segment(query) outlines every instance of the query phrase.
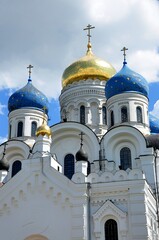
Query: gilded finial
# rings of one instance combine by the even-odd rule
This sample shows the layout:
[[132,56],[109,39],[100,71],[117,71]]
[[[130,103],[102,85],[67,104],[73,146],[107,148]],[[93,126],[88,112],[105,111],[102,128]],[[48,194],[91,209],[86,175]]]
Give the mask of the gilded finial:
[[33,67],[31,64],[26,68],[29,69],[29,79],[27,80],[31,81],[31,70]]
[[126,51],[129,49],[125,47],[122,47],[124,48],[120,50],[123,51],[124,61],[123,63],[124,65],[127,64],[126,59]]
[[52,134],[50,127],[45,123],[45,119],[46,109],[47,109],[44,105],[43,110],[43,121],[41,126],[39,127],[38,128],[36,132],[36,136],[38,137],[40,135],[45,136],[43,135],[47,135],[49,138]]
[[88,24],[86,28],[82,29],[85,30],[89,31],[88,32],[87,34],[88,38],[87,50],[87,54],[90,53],[91,53],[91,41],[90,43],[91,33],[90,35],[91,31],[90,33],[91,29],[92,29],[96,28],[90,24]]

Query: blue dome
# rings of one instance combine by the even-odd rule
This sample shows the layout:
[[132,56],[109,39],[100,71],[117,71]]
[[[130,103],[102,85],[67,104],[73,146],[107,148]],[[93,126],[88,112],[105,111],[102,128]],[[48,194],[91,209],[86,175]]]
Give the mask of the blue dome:
[[130,92],[133,92],[141,94],[147,97],[148,97],[149,88],[147,82],[142,76],[128,68],[125,63],[120,71],[107,81],[105,89],[105,94],[107,99],[118,94]]
[[149,118],[150,128],[150,132],[153,134],[159,134],[159,119],[154,116],[151,114],[149,114]]
[[31,79],[29,79],[27,84],[22,88],[17,91],[10,96],[8,103],[8,108],[9,112],[10,112],[17,109],[26,108],[31,108],[43,110],[45,107],[45,112],[47,115],[48,111],[48,100],[45,95],[32,85]]

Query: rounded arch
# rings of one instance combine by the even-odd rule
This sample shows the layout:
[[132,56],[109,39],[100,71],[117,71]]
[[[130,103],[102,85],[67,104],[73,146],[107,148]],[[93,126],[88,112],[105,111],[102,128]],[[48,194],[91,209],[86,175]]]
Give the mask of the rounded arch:
[[32,121],[31,124],[31,136],[34,137],[36,136],[37,124],[37,122],[36,121]]
[[110,126],[114,126],[114,111],[112,109],[110,112]]
[[9,161],[13,161],[18,159],[22,160],[23,159],[27,159],[29,154],[30,149],[31,149],[29,145],[28,145],[24,142],[20,140],[10,140],[8,141],[7,142],[7,146],[6,157]]
[[61,115],[62,119],[64,122],[69,121],[74,121],[75,119],[74,120],[75,110],[75,103],[73,102],[69,103],[67,106],[63,107],[63,108],[61,112]]
[[102,107],[102,122],[105,126],[107,123],[107,109],[105,104],[103,104]]
[[23,121],[19,121],[17,125],[17,137],[22,137],[23,135]]
[[120,169],[127,170],[129,167],[131,170],[132,166],[132,160],[131,151],[129,147],[123,147],[120,151]]
[[[125,149],[129,149],[130,151],[129,161],[130,159],[132,160],[128,162],[131,163],[131,167],[129,166],[130,169],[134,167],[135,162],[134,159],[139,155],[139,151],[140,151],[135,141],[137,140],[130,134],[125,134],[124,140],[122,136],[118,136],[118,138],[116,134],[116,139],[110,139],[109,146],[110,151],[109,152],[109,156],[111,156],[112,157],[108,157],[108,151],[106,154],[108,159],[113,160],[116,164],[116,169],[119,169],[126,170],[124,166],[124,160],[121,156],[121,151]],[[122,158],[123,160],[120,159]],[[127,157],[126,155],[125,157]]]
[[137,121],[138,123],[142,123],[143,121],[142,109],[141,106],[137,106],[136,109],[136,115]]
[[85,119],[86,115],[85,117],[86,114],[86,110],[84,105],[81,105],[80,108],[80,122],[81,124],[85,124]]
[[64,161],[63,161],[66,154],[71,153],[75,156],[80,147],[80,137],[79,135],[81,131],[85,133],[84,138],[84,148],[88,155],[88,159],[92,162],[94,161],[92,160],[98,159],[99,150],[100,148],[98,139],[96,135],[88,126],[75,122],[63,122],[61,123],[55,124],[55,125],[51,127],[51,129],[54,133],[52,140],[51,149],[51,153],[55,153],[56,151],[57,158],[59,162],[63,167],[64,165]]
[[93,101],[90,103],[90,108],[91,118],[91,122],[94,126],[94,123],[96,125],[99,121],[99,103],[98,105],[97,101]]
[[107,200],[93,215],[94,226],[94,230],[95,236],[99,238],[100,239],[105,239],[105,224],[108,220],[112,219],[113,220],[117,223],[118,229],[119,239],[121,238],[121,234],[123,231],[126,235],[127,223],[127,216],[126,212],[124,212],[115,205],[111,201]]
[[73,154],[71,153],[67,154],[66,154],[64,158],[64,175],[70,179],[71,179],[75,171],[75,159]]
[[125,105],[121,107],[121,122],[128,122],[128,112],[127,105],[126,107]]
[[96,103],[98,105],[102,104],[101,103],[99,99],[93,97],[89,99],[88,102],[89,104]]
[[118,240],[118,227],[117,222],[113,219],[109,219],[105,222],[104,226],[105,234],[105,240],[109,239],[110,240]]
[[140,155],[144,155],[152,151],[148,149],[147,148],[146,141],[144,135],[137,129],[131,126],[122,125],[122,126],[115,127],[111,129],[106,133],[101,141],[101,143],[104,149],[108,149],[110,150],[105,152],[105,156],[108,161],[114,161],[116,164],[116,170],[118,170],[120,165],[120,150],[125,147],[126,147],[130,148],[131,152],[132,162],[132,168],[136,167],[137,161],[136,163],[135,158],[139,157]]
[[86,100],[88,99],[83,98],[85,99],[81,99],[77,101],[75,106],[76,108],[80,108],[81,105],[84,105],[86,107],[90,107],[90,103]]
[[21,170],[22,166],[22,165],[21,161],[17,160],[13,162],[12,167],[12,177],[13,177]]
[[61,112],[61,118],[63,122],[66,122],[67,120],[67,112],[66,108],[63,108]]

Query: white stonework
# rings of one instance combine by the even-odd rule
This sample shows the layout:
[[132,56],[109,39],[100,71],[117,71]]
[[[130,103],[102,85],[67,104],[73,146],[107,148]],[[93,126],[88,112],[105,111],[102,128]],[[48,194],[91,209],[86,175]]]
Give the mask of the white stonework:
[[89,79],[85,81],[74,82],[73,84],[70,84],[63,89],[60,96],[61,114],[61,119],[63,122],[65,118],[67,121],[71,121],[80,122],[80,106],[84,105],[86,109],[86,111],[85,124],[91,128],[97,135],[97,136],[101,136],[105,133],[107,129],[107,125],[103,123],[102,108],[104,106],[106,106],[105,91],[105,81],[101,81],[97,79],[95,80]]
[[[140,94],[134,93],[126,93],[122,94],[119,94],[114,96],[107,100],[107,108],[108,116],[107,114],[108,120],[107,118],[108,126],[109,127],[111,127],[110,118],[110,113],[113,109],[114,113],[114,121],[115,125],[124,124],[124,121],[122,124],[121,117],[121,108],[124,106],[126,106],[128,110],[128,121],[125,123],[140,130],[144,135],[149,134],[150,134],[149,124],[148,111],[148,99],[144,96]],[[136,107],[141,107],[142,113],[142,123],[138,123],[137,120],[137,118]]]
[[36,109],[28,108],[21,108],[23,109],[18,109],[13,111],[9,113],[9,118],[8,135],[10,139],[14,139],[15,137],[17,140],[17,134],[18,122],[23,122],[23,127],[24,125],[23,131],[23,135],[22,137],[18,137],[18,139],[23,141],[27,143],[27,144],[31,146],[33,145],[35,141],[35,136],[34,139],[31,135],[31,124],[32,122],[36,122],[38,127],[42,125],[43,120],[43,118],[46,123],[48,119],[48,118],[46,114],[44,115],[43,111],[40,111]]
[[[147,145],[146,135],[150,134],[148,114],[148,98],[138,93],[124,93],[112,97],[106,101],[104,92],[105,82],[97,79],[87,79],[70,84],[63,89],[60,96],[61,114],[61,122],[51,127],[52,137],[45,135],[31,136],[31,127],[32,121],[37,121],[37,127],[42,126],[43,120],[47,123],[47,117],[41,110],[28,108],[13,110],[9,115],[9,126],[12,125],[8,141],[0,145],[0,159],[2,159],[6,143],[5,158],[10,164],[9,172],[1,171],[0,204],[0,239],[9,240],[106,240],[107,224],[110,220],[117,228],[117,236],[109,240],[159,240],[158,227],[158,202],[156,196],[158,192],[159,151]],[[88,156],[88,162],[82,161],[76,162],[75,156],[80,148],[80,135],[83,131],[83,147]],[[128,111],[128,122],[121,122],[121,106],[126,106]],[[142,123],[137,123],[136,106],[142,107]],[[80,123],[80,108],[83,104],[85,108],[85,124]],[[17,137],[17,128],[19,120],[23,122],[23,133],[21,137]],[[121,152],[125,148],[130,155],[122,162]],[[114,110],[114,125],[111,127],[110,110]],[[107,120],[103,122],[103,105],[107,110]],[[69,172],[71,177],[66,176]]]

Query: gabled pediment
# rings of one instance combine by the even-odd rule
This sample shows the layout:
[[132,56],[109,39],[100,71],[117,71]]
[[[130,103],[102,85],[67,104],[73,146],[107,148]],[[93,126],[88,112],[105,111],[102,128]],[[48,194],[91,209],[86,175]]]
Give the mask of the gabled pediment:
[[99,238],[100,239],[102,239],[102,236],[104,236],[104,225],[106,221],[110,219],[114,219],[117,223],[118,225],[119,231],[125,234],[126,234],[127,228],[127,213],[123,211],[112,202],[109,200],[108,200],[93,214],[94,226],[94,230],[95,236]]
[[100,220],[106,216],[104,215],[109,215],[116,216],[118,218],[124,218],[126,217],[126,213],[124,212],[116,206],[112,202],[108,200],[108,201],[105,202],[96,212],[93,216],[94,219],[96,219]]

